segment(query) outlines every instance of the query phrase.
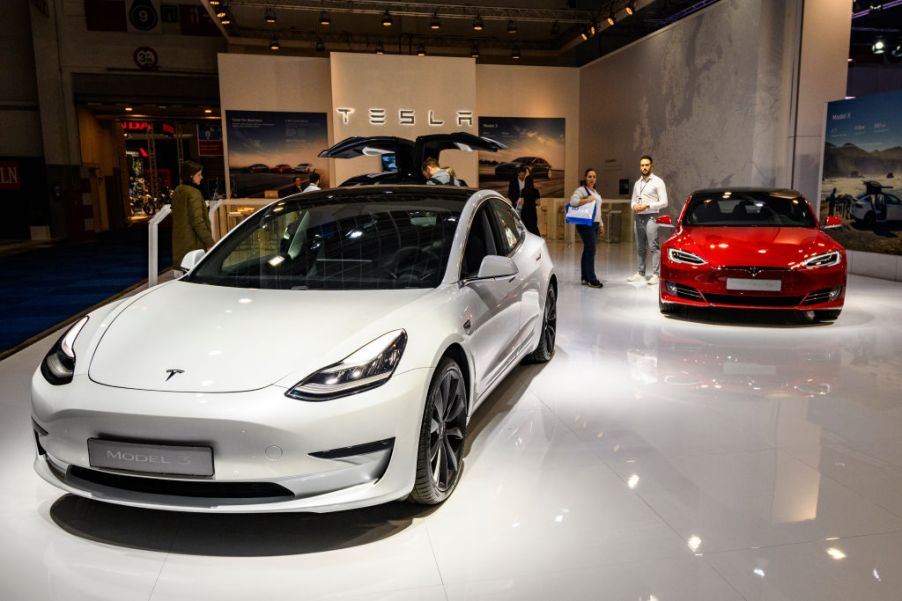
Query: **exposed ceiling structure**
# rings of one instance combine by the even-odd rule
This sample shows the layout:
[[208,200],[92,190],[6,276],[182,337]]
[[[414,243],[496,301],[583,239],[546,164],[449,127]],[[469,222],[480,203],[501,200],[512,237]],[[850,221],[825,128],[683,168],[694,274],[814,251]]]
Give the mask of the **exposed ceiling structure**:
[[251,51],[325,57],[330,51],[443,56],[472,56],[482,63],[510,63],[540,65],[579,66],[623,46],[718,0],[604,0],[598,1],[484,0],[477,4],[455,4],[430,0],[413,2],[369,0],[202,0],[232,46]]
[[902,63],[902,0],[885,1],[857,0],[853,4],[853,15],[850,42],[850,63],[855,64],[893,64]]

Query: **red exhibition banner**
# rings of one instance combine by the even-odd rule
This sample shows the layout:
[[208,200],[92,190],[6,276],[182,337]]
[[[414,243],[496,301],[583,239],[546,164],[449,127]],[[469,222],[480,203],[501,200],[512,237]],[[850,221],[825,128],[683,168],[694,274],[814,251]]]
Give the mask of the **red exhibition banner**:
[[21,182],[19,176],[19,161],[0,160],[0,190],[21,190]]

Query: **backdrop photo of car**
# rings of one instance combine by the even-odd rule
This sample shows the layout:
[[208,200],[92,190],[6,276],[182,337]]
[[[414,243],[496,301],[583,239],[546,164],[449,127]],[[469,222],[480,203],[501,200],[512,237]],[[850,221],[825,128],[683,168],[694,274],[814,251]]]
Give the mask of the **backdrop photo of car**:
[[328,160],[317,158],[317,153],[328,145],[326,113],[276,112],[254,111],[226,111],[226,130],[228,154],[227,164],[230,178],[231,193],[232,197],[263,197],[266,191],[280,191],[288,189],[293,183],[294,177],[300,176],[304,185],[312,172],[316,171],[321,177],[320,187],[329,187]]
[[479,167],[479,186],[506,194],[510,180],[515,177],[520,166],[529,166],[537,188],[543,198],[564,197],[565,118],[479,117],[479,134],[505,144],[507,149],[490,155],[480,154]]
[[902,91],[828,103],[826,131],[819,211],[822,221],[826,216],[835,215],[842,219],[842,227],[830,231],[830,235],[850,250],[902,255],[902,150]]

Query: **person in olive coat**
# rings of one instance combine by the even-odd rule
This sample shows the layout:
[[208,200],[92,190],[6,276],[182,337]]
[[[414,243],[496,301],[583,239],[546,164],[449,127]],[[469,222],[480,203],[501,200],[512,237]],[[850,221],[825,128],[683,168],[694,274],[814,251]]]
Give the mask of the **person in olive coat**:
[[202,179],[202,165],[193,161],[186,160],[182,166],[181,173],[182,183],[173,191],[171,204],[173,221],[172,242],[172,258],[174,268],[179,269],[183,258],[188,252],[198,249],[208,250],[214,243],[211,230],[211,224],[208,211],[202,195],[198,187]]

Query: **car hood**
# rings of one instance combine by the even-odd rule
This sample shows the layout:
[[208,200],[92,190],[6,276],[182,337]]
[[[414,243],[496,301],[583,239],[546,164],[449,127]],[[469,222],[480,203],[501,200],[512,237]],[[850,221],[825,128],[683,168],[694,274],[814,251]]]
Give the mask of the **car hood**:
[[826,234],[815,228],[777,227],[686,227],[667,244],[697,254],[714,266],[736,266],[789,267],[813,256],[841,248]]
[[[113,319],[94,350],[88,371],[90,379],[101,384],[126,388],[174,392],[235,392],[259,389],[275,383],[294,372],[309,373],[341,359],[369,341],[403,324],[402,308],[429,293],[431,289],[368,291],[259,290],[175,282],[155,288],[132,302]],[[167,370],[182,370],[169,377]]]

